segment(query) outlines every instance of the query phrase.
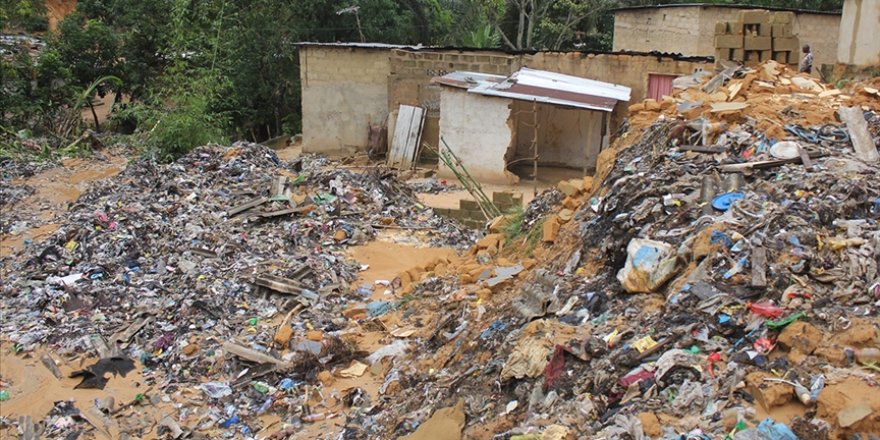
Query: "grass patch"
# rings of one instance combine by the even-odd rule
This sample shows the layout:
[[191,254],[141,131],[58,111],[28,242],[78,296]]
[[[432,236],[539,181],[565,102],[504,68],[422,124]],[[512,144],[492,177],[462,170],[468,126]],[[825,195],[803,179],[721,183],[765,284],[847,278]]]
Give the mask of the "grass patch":
[[522,229],[525,210],[520,206],[512,206],[504,216],[504,223],[502,228],[502,232],[505,238],[506,242],[511,243],[523,233]]

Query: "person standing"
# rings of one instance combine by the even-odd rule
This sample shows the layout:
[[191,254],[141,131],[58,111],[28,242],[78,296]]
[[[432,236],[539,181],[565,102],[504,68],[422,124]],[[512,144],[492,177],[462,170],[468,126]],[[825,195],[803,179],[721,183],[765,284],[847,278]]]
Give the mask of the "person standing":
[[812,70],[813,60],[813,55],[810,46],[805,44],[802,48],[802,53],[803,51],[804,56],[801,62],[799,71],[804,73],[811,74]]

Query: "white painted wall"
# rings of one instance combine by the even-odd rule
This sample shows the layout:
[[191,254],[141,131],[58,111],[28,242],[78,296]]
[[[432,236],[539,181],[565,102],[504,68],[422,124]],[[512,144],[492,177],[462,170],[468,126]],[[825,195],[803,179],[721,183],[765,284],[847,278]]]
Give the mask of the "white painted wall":
[[[461,160],[471,175],[482,182],[493,183],[509,183],[505,168],[505,155],[512,141],[512,131],[509,123],[512,100],[505,98],[489,97],[468,93],[464,90],[445,86],[441,92],[439,129],[441,138],[445,140],[449,147]],[[441,161],[438,176],[454,179],[453,174]]]
[[880,64],[880,37],[878,33],[880,29],[880,0],[845,0],[839,33],[837,56],[837,61],[841,63],[863,66]]
[[[537,104],[539,130],[538,141],[539,165],[564,167],[580,169],[586,168],[590,171],[594,171],[602,137],[601,130],[602,112],[579,109],[572,109],[546,104]],[[534,132],[533,127],[534,121],[531,102],[517,101],[513,105],[517,129],[515,141],[516,147],[515,159],[533,157],[532,144]],[[523,164],[531,164],[531,161],[524,161]]]

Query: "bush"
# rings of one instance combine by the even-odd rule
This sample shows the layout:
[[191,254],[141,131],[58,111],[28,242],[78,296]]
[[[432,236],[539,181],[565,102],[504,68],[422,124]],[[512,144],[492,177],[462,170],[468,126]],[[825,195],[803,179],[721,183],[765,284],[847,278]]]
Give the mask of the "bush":
[[135,105],[113,116],[122,121],[132,118],[136,119],[148,153],[163,161],[173,161],[189,153],[193,148],[211,143],[224,143],[228,141],[225,136],[228,125],[227,119],[215,113],[208,112],[206,99],[199,97],[191,97],[168,108],[163,108],[145,105]]

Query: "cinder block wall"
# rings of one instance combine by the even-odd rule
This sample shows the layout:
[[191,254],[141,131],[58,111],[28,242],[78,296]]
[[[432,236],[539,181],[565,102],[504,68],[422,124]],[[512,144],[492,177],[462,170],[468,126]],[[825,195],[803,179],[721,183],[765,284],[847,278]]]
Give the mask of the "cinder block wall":
[[[613,51],[639,51],[643,52],[656,51],[698,56],[711,56],[715,53],[712,48],[707,52],[700,47],[702,43],[696,34],[700,27],[700,6],[690,6],[688,7],[660,8],[650,8],[615,11],[614,16]],[[708,46],[712,45],[711,37],[715,34],[709,33]]]
[[880,36],[878,32],[880,28],[880,1],[874,0],[845,0],[841,22],[839,42],[837,49],[837,62],[859,66],[880,65]]
[[388,114],[388,77],[390,72],[389,49],[305,46],[300,48],[302,100],[303,147],[305,152],[339,153],[350,153],[367,147],[368,125],[380,123]]
[[[615,12],[613,51],[656,51],[674,53],[690,56],[714,56],[714,35],[715,23],[719,21],[736,21],[740,8],[695,5],[688,6],[623,10]],[[838,45],[838,36],[841,19],[841,15],[803,12],[796,12],[793,24],[793,33],[799,37],[801,42],[810,44],[814,53],[814,66],[835,62]]]
[[[308,152],[347,153],[366,148],[369,123],[379,123],[402,104],[419,106],[428,109],[422,140],[434,147],[439,143],[440,86],[429,83],[432,77],[455,71],[471,71],[508,75],[525,66],[624,85],[631,88],[633,101],[640,101],[646,97],[649,74],[688,75],[699,69],[713,69],[712,63],[648,55],[590,54],[575,52],[540,52],[536,54],[509,54],[499,51],[481,51],[475,52],[333,47],[304,46],[300,50],[301,66],[304,150]],[[610,120],[612,135],[625,115],[627,104],[615,108]],[[389,133],[393,133],[394,120],[392,116],[388,121]]]
[[[792,23],[792,33],[799,38],[801,44],[810,44],[814,57],[814,75],[821,64],[835,63],[838,44],[838,38],[841,16],[829,14],[799,13],[796,12]],[[714,55],[714,44],[713,39],[715,24],[720,21],[736,21],[740,9],[730,8],[707,7],[702,8],[699,33],[700,49],[703,55]],[[791,62],[795,64],[800,62],[800,51],[798,58]],[[709,34],[708,38],[702,37]]]
[[431,78],[457,71],[469,71],[503,75],[507,76],[518,70],[521,65],[520,57],[497,51],[479,51],[467,52],[454,50],[450,51],[415,51],[395,48],[390,55],[390,75],[387,81],[389,111],[394,112],[402,105],[420,106],[427,110],[422,142],[428,144],[433,148],[437,148],[439,141],[440,94],[441,86],[430,83]]

